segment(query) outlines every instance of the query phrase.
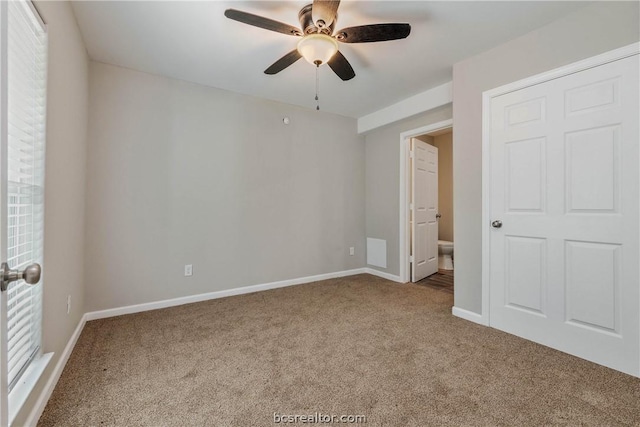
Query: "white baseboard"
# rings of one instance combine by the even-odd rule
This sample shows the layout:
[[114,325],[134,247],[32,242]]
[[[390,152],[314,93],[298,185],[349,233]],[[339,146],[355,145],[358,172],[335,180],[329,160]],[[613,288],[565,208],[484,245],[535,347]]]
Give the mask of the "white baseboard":
[[86,313],[86,320],[88,321],[147,311],[204,301],[232,296],[251,293],[312,282],[360,274],[369,272],[364,268],[336,272],[280,281],[254,285],[212,292],[177,298],[133,305],[111,309],[90,312]]
[[25,423],[26,426],[36,426],[57,383],[72,352],[83,329],[86,322],[86,314],[81,317],[81,318],[76,328],[60,356],[55,366],[53,371],[31,411]]
[[396,282],[400,283],[404,283],[400,278],[399,276],[384,272],[371,268],[363,268],[364,272],[379,277]]
[[487,326],[484,320],[482,315],[480,314],[463,309],[454,306],[452,309],[452,314],[457,317],[476,323]]

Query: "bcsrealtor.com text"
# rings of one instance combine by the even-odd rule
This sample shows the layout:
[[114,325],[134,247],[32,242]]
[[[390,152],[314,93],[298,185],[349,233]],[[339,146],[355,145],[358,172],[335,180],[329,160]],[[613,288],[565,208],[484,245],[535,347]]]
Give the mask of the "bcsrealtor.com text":
[[353,415],[349,414],[345,415],[325,414],[317,412],[312,414],[280,414],[274,411],[273,416],[273,422],[276,424],[335,424],[339,423],[354,424],[366,423],[366,415]]

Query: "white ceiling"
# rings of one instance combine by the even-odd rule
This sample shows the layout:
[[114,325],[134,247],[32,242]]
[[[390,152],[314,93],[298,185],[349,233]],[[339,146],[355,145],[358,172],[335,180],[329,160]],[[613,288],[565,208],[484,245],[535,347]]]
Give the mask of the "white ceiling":
[[[224,18],[224,9],[234,8],[298,26],[297,14],[300,8],[311,1],[215,1],[211,2],[161,1],[73,1],[73,7],[90,56],[93,60],[237,92],[315,109],[315,68],[302,59],[277,75],[269,76],[262,72],[277,59],[295,48],[298,38],[253,27]],[[554,1],[527,2],[521,1],[506,2],[360,1],[343,1],[340,6],[337,28],[381,22],[406,22],[412,25],[411,35],[405,40],[363,44],[340,44],[341,51],[351,63],[357,75],[352,81],[342,82],[326,65],[320,68],[320,98],[322,110],[353,117],[359,117],[451,80],[452,64],[542,26],[586,4],[582,2]]]

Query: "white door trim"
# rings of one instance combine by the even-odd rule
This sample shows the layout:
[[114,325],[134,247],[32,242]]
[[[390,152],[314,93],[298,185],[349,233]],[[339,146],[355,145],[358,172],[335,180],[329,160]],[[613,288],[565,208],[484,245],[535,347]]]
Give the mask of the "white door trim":
[[453,127],[453,120],[450,119],[400,133],[400,168],[399,201],[399,276],[402,283],[410,282],[410,265],[409,261],[410,245],[410,239],[409,214],[410,216],[409,203],[410,198],[408,182],[410,178],[409,161],[408,163],[410,139],[428,133],[446,129]]
[[640,43],[635,43],[580,61],[511,83],[483,92],[482,123],[482,225],[482,324],[489,325],[490,294],[490,250],[489,241],[491,204],[490,179],[491,164],[490,153],[490,136],[491,102],[492,98],[572,74],[632,56],[640,54]]

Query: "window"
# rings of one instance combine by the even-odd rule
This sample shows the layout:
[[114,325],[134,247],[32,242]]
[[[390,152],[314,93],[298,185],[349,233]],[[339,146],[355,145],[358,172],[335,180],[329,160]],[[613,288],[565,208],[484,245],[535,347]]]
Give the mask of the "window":
[[[35,262],[41,263],[43,252],[44,174],[47,50],[47,37],[44,25],[30,1],[10,1],[4,10],[7,18],[1,21],[7,27],[1,34],[6,37],[6,58],[7,62],[6,83],[6,129],[2,130],[7,146],[7,154],[0,167],[6,171],[1,176],[8,181],[5,196],[6,210],[6,229],[0,231],[6,241],[6,261],[12,269],[23,269],[28,265]],[[10,393],[33,359],[39,355],[41,339],[42,283],[32,286],[21,280],[8,285],[6,310],[7,322],[7,385]]]

